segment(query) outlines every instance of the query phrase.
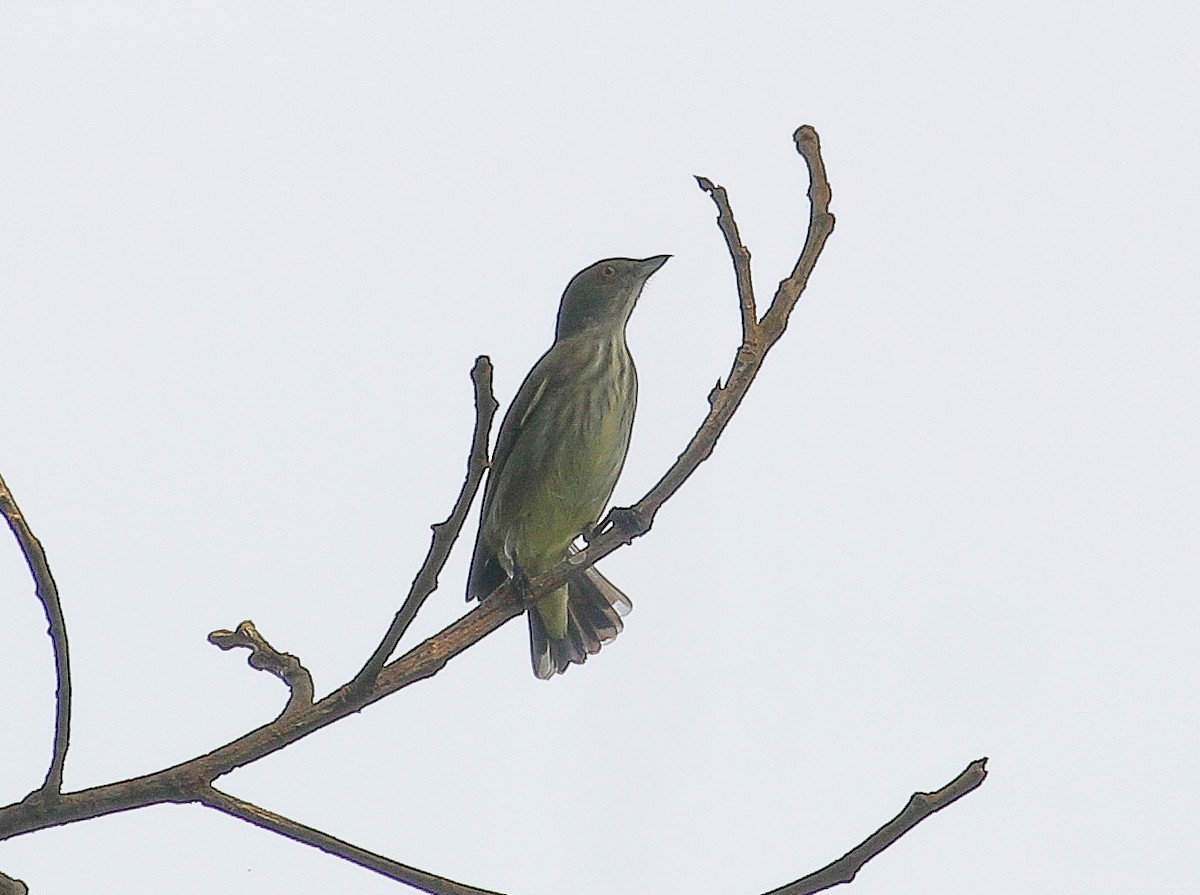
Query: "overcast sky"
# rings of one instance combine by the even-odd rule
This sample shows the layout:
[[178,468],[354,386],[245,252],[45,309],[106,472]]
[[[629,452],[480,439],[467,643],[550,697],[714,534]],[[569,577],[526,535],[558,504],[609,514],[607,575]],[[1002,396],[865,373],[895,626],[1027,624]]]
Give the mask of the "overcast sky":
[[[627,505],[653,484],[686,443],[740,338],[732,272],[699,173],[729,188],[764,304],[798,255],[807,219],[806,173],[790,134],[807,122],[823,139],[838,226],[787,331],[713,456],[662,511],[651,534],[602,564],[636,603],[623,635],[590,662],[546,684],[530,675],[524,622],[513,622],[428,680],[219,783],[228,791],[409,864],[514,895],[650,892],[759,894],[834,860],[899,810],[913,791],[939,788],[977,757],[990,756],[988,782],[866,866],[855,894],[1185,892],[1200,889],[1197,554],[1200,418],[1196,13],[1189,3],[901,3],[415,4],[393,3],[6,3],[0,11],[0,468],[50,555],[69,622],[77,702],[65,785],[80,789],[151,771],[202,753],[275,716],[284,688],[204,638],[249,617],[276,646],[302,656],[323,694],[348,679],[382,634],[461,483],[473,416],[468,372],[477,354],[490,354],[502,403],[551,340],[558,296],[574,272],[604,256],[674,255],[648,286],[629,329],[643,387],[631,454],[614,500]],[[0,843],[0,868],[45,895],[99,892],[398,892],[403,886],[207,809],[169,806],[114,816]],[[39,785],[50,753],[54,679],[43,617],[14,544],[0,545],[0,804]],[[460,615],[475,515],[409,643]]]

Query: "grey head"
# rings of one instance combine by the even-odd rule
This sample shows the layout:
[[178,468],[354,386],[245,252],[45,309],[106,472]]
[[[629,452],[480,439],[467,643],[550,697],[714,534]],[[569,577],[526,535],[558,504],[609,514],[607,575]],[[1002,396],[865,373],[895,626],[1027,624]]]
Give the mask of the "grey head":
[[600,261],[579,272],[570,281],[561,300],[556,331],[556,340],[597,328],[623,330],[647,280],[669,259],[670,255],[658,255],[643,259],[613,258]]

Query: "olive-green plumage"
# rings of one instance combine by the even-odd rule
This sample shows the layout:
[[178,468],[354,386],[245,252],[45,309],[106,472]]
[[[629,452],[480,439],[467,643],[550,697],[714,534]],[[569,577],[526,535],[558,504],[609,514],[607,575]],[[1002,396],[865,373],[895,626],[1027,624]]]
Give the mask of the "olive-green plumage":
[[[508,578],[531,578],[555,565],[574,550],[573,542],[600,520],[618,480],[629,445],[637,398],[637,376],[625,339],[626,324],[647,279],[665,263],[669,255],[638,260],[619,258],[600,261],[577,274],[568,285],[561,300],[554,343],[527,375],[503,420],[492,458],[468,585],[468,599],[482,599]],[[582,662],[622,629],[621,617],[633,607],[624,594],[592,567],[537,602],[528,614],[534,674],[543,680]]]

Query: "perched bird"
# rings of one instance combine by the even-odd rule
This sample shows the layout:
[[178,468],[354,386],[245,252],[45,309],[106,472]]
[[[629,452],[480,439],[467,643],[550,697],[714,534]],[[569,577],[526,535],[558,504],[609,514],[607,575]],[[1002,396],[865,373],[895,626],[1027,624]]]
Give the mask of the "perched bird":
[[[671,256],[661,255],[640,260],[617,258],[600,261],[574,275],[561,299],[554,343],[526,376],[503,420],[492,457],[468,584],[467,599],[483,599],[507,579],[517,579],[518,585],[559,563],[576,549],[572,542],[593,529],[608,505],[628,452],[637,398],[637,375],[626,341],[626,325],[646,282]],[[528,612],[533,670],[538,679],[548,679],[572,663],[581,664],[623,629],[621,618],[633,608],[628,598],[593,566],[568,580],[566,585],[538,600]]]

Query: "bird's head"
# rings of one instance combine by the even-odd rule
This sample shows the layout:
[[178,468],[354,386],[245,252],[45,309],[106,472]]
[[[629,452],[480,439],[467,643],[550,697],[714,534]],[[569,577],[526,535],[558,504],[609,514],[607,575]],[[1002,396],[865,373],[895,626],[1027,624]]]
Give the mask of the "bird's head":
[[644,259],[613,258],[600,261],[582,270],[571,279],[562,298],[557,321],[556,340],[597,327],[623,330],[647,280],[669,259],[670,255],[659,255]]

